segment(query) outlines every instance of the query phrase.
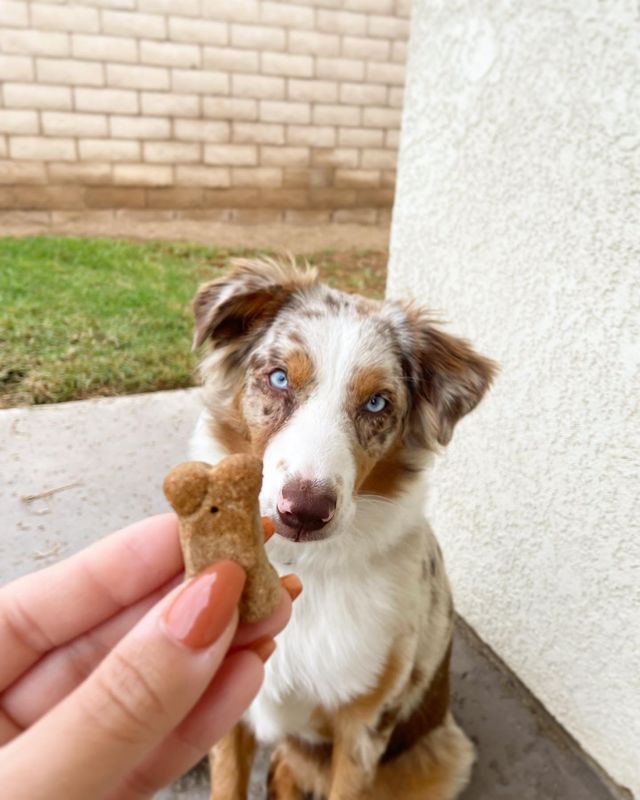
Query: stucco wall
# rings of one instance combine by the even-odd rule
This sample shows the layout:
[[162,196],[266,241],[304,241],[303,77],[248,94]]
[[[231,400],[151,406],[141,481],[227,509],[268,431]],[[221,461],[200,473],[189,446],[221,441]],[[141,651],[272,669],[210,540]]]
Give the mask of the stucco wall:
[[209,210],[208,218],[236,221],[385,222],[392,203],[404,77],[409,0],[168,0],[0,0],[0,209],[137,209],[141,213],[168,210]]
[[463,422],[434,472],[430,512],[443,544],[461,612],[611,776],[640,796],[640,505],[638,501],[639,452],[640,184],[640,21],[636,2],[554,0],[552,4],[418,0],[413,7],[406,96],[392,237],[389,290],[392,295],[414,295],[452,321],[451,330],[470,337],[481,351],[499,360],[503,371],[483,406]]

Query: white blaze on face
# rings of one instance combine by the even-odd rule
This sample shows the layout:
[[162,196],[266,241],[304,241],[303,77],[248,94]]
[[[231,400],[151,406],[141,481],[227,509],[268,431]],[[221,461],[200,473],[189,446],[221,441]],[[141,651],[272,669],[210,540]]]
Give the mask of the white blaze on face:
[[314,367],[314,387],[310,394],[269,442],[264,453],[264,477],[261,501],[262,511],[273,515],[283,487],[289,480],[298,479],[331,487],[337,495],[337,507],[326,534],[348,522],[354,511],[352,496],[356,477],[356,464],[354,454],[354,428],[347,405],[347,390],[350,378],[366,358],[363,344],[362,320],[349,318],[329,317],[321,320],[307,320],[299,329],[305,341],[305,350]]

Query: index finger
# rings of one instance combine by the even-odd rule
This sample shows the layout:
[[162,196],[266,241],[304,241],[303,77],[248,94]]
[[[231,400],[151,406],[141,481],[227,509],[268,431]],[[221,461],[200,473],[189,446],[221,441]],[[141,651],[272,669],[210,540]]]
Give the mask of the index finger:
[[47,652],[76,637],[147,595],[179,573],[183,569],[176,515],[168,513],[143,520],[105,538],[68,559],[41,571],[26,576],[0,589],[0,638],[3,654],[0,664],[0,691],[7,687]]

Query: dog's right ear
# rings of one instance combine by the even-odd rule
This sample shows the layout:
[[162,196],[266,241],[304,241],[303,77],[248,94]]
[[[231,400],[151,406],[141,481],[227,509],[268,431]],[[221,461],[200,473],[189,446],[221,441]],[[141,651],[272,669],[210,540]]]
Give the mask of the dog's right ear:
[[199,288],[193,302],[195,325],[193,349],[197,349],[207,338],[216,346],[223,346],[235,339],[249,337],[267,327],[290,296],[296,291],[312,285],[317,279],[317,270],[308,268],[304,270],[297,268],[294,262],[283,264],[270,259],[235,259],[231,261],[235,268],[228,274]]

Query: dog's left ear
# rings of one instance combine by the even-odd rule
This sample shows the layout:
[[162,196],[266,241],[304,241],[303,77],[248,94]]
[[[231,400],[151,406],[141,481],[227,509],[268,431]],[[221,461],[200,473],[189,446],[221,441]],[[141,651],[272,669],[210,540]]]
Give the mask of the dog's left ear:
[[475,408],[490,385],[498,369],[497,364],[491,360],[476,353],[466,340],[443,332],[434,326],[425,312],[408,310],[407,315],[409,326],[410,353],[408,363],[412,388],[433,410],[431,417],[435,416],[436,438],[439,444],[446,445],[451,439],[454,427],[461,418]]
[[223,277],[200,287],[193,301],[195,325],[193,349],[197,348],[209,337],[215,346],[223,346],[242,337],[247,337],[265,328],[278,312],[294,291],[310,286],[318,279],[315,269],[300,270],[294,263],[282,263],[269,259],[233,259],[231,263],[235,268]]

